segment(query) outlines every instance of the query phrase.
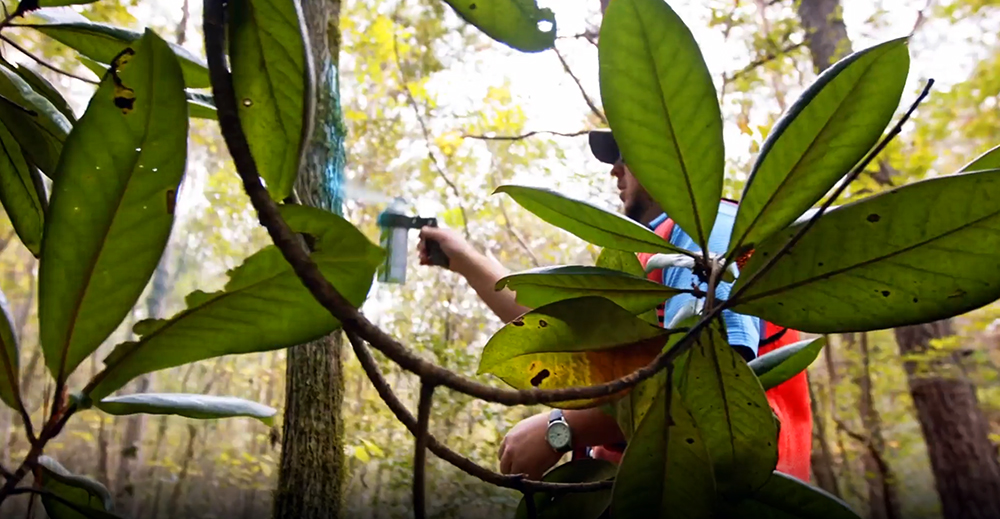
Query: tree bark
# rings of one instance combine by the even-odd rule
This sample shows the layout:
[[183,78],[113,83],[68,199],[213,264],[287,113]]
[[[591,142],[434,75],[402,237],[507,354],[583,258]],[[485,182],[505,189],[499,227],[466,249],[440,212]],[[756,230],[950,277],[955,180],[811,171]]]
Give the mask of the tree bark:
[[[274,519],[331,519],[344,517],[343,498],[344,467],[342,407],[344,387],[342,358],[343,338],[338,334],[289,349],[286,372],[286,397],[281,461],[274,503]],[[314,128],[295,189],[302,204],[340,212],[340,194],[345,156],[344,139],[346,132],[339,101],[338,67],[340,46],[340,0],[304,0],[302,4],[316,75],[316,107]]]
[[930,352],[931,340],[952,336],[951,322],[946,320],[927,324],[895,329],[895,333],[901,354],[909,358],[905,363],[909,386],[927,447],[945,519],[983,519],[1000,517],[1000,464],[988,436],[988,423],[979,406],[975,387],[966,377],[956,356]]
[[851,52],[851,43],[848,37],[842,14],[842,8],[840,0],[803,0],[796,3],[800,20],[806,32],[806,44],[811,54],[814,67],[817,72],[821,72],[838,60]]
[[867,333],[861,333],[857,343],[861,354],[861,370],[855,381],[860,390],[859,411],[862,421],[866,446],[863,462],[868,490],[868,500],[871,519],[897,519],[901,516],[899,500],[892,471],[884,459],[885,445],[880,416],[875,406],[871,379],[870,354]]
[[836,475],[834,471],[834,462],[826,431],[825,419],[821,410],[814,391],[811,379],[809,385],[809,390],[811,406],[814,422],[813,438],[814,447],[811,454],[811,464],[815,481],[819,487],[836,496],[841,497]]

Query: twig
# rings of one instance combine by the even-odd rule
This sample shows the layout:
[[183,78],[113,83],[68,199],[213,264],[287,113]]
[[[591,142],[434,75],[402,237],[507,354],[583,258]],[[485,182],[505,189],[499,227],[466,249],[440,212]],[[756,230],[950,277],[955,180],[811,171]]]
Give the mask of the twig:
[[544,134],[565,137],[576,137],[589,134],[591,130],[582,130],[568,133],[544,130],[532,131],[518,135],[504,135],[494,136],[470,134],[463,134],[461,138],[466,138],[493,141],[517,141],[526,139],[536,135]]
[[[485,482],[502,487],[523,491],[530,490],[556,493],[585,492],[611,488],[612,482],[586,483],[582,484],[542,482],[524,479],[522,475],[502,475],[484,468],[450,449],[431,435],[427,436],[428,449],[436,455],[464,472]],[[417,421],[393,392],[388,383],[382,375],[373,356],[360,337],[348,331],[347,336],[363,369],[381,398],[400,422],[415,436],[417,431]]]
[[404,70],[398,50],[398,43],[395,31],[393,34],[393,52],[395,61],[399,72],[403,90],[408,100],[413,109],[427,146],[427,154],[433,168],[452,191],[458,200],[458,207],[461,213],[464,236],[468,240],[471,236],[468,226],[468,219],[464,204],[462,204],[462,196],[457,186],[446,173],[433,152],[431,135],[427,125],[421,113],[419,105],[409,88]]
[[[531,261],[534,267],[539,268],[541,264],[531,247],[527,243],[523,236],[514,227],[511,223],[509,216],[506,210],[506,205],[503,197],[499,197],[498,203],[504,222],[504,226],[507,231],[515,240]],[[490,169],[493,173],[494,183],[500,179],[495,170],[496,156],[491,157]]]
[[99,82],[68,72],[58,68],[32,53],[5,36],[0,35],[0,40],[10,45],[39,64],[55,72],[90,84],[97,85],[100,83]]
[[786,47],[765,55],[753,61],[741,69],[728,76],[728,80],[731,81],[735,80],[768,63],[786,55],[787,54],[805,45],[801,42],[799,43],[790,45]]
[[415,436],[414,473],[413,480],[413,498],[415,519],[424,519],[426,515],[426,453],[429,434],[429,418],[433,400],[434,384],[423,382],[421,386],[418,406],[417,429]]
[[596,29],[589,29],[584,32],[572,35],[564,36],[558,36],[556,40],[579,39],[583,39],[595,47],[598,47],[598,43],[599,33],[594,31]]
[[0,475],[1,475],[6,479],[10,479],[14,477],[14,474],[7,469],[1,465],[0,466]]
[[[727,308],[739,303],[745,303],[769,295],[769,292],[760,293],[741,301],[740,296],[760,277],[767,273],[811,228],[825,213],[846,189],[899,133],[904,125],[929,93],[934,83],[934,79],[929,79],[923,90],[904,115],[893,128],[873,150],[858,164],[850,171],[841,184],[821,207],[775,255],[760,269],[751,274],[744,285],[729,298],[723,306]],[[735,255],[742,245],[742,241],[730,252],[730,256]],[[733,259],[729,256],[727,263]]]
[[[582,399],[595,399],[613,396],[655,375],[691,347],[696,337],[707,324],[722,312],[722,304],[712,309],[680,339],[674,347],[661,353],[646,366],[613,381],[592,386],[554,389],[507,390],[483,385],[422,359],[370,321],[342,296],[322,274],[302,246],[296,234],[288,227],[277,206],[263,186],[240,123],[231,76],[225,65],[224,42],[224,10],[220,0],[205,0],[204,30],[210,75],[222,133],[248,196],[258,214],[258,218],[296,274],[317,301],[342,323],[344,330],[359,335],[405,370],[415,373],[425,382],[432,382],[483,400],[508,405],[530,405]],[[92,391],[115,365],[109,365],[84,388],[85,393]],[[666,339],[666,335],[650,339],[658,342]]]
[[567,62],[557,48],[554,45],[552,48],[562,65],[566,73],[573,79],[590,110],[596,116],[606,125],[609,123],[605,115],[596,105],[589,95],[579,79],[574,73]]

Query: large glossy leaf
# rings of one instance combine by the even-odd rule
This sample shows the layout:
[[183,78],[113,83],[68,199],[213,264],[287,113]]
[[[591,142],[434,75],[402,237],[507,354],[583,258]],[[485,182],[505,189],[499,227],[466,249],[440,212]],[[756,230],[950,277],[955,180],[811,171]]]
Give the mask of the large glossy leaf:
[[[89,395],[95,400],[101,400],[139,375],[188,363],[225,355],[277,350],[318,339],[337,329],[341,324],[311,296],[276,247],[268,246],[250,257],[229,273],[230,279],[224,290],[214,293],[194,292],[187,297],[187,309],[168,320],[141,321],[133,329],[140,337],[138,341],[119,344],[105,360],[106,368]],[[314,236],[316,249],[311,255],[323,274],[352,304],[360,306],[368,293],[377,266],[383,258],[383,252],[348,222],[334,214],[319,209],[301,206],[282,206],[282,214],[293,230]]]
[[748,363],[750,367],[759,380],[764,389],[768,390],[781,384],[806,370],[817,357],[826,343],[825,336],[801,341],[781,347],[757,358]]
[[647,228],[623,216],[610,212],[588,203],[570,198],[547,189],[522,186],[507,185],[498,187],[495,192],[506,193],[520,205],[540,218],[581,238],[598,246],[631,252],[666,252],[691,254],[672,245]]
[[633,174],[672,219],[704,248],[714,223],[722,191],[724,160],[722,121],[714,85],[700,50],[689,29],[664,0],[616,0],[608,6],[601,29],[599,55],[601,95],[608,120],[622,154]]
[[[779,325],[814,333],[832,333],[875,330],[933,321],[965,313],[1000,298],[1000,262],[995,261],[1000,245],[1000,169],[930,179],[902,187],[839,208],[824,215],[794,247],[740,296],[734,310],[760,317]],[[780,249],[802,224],[797,224],[760,244],[733,289],[734,293]]]
[[[670,336],[670,332],[640,319],[606,299],[598,297],[586,297],[561,301],[538,308],[513,321],[492,336],[484,348],[478,373],[491,373],[516,389],[542,388],[547,389],[586,386],[613,380],[646,365],[659,354]],[[564,408],[590,407],[608,399],[561,402],[553,405]]]
[[553,47],[556,35],[556,24],[554,14],[551,9],[545,8],[539,9],[535,0],[445,0],[462,18],[492,38],[518,50],[526,52],[537,52]]
[[13,409],[19,409],[19,379],[20,381],[18,339],[15,333],[12,316],[5,295],[0,291],[0,400]]
[[105,340],[131,309],[158,264],[173,223],[173,203],[185,167],[188,122],[183,84],[177,60],[165,42],[150,31],[114,66],[117,72],[106,74],[85,113],[68,138],[57,171],[43,240],[39,287],[40,338],[46,362],[53,375],[66,377]]
[[[635,253],[606,248],[601,251],[596,261],[596,266],[598,267],[616,270],[637,277],[647,277],[643,267]],[[639,314],[639,317],[644,320],[653,324],[659,324],[659,320],[655,308]]]
[[[144,33],[90,21],[79,15],[63,10],[57,14],[44,10],[33,13],[33,17],[41,18],[42,22],[30,25],[44,34],[77,51],[84,56],[101,63],[110,63],[123,50],[141,38]],[[171,48],[179,60],[186,86],[190,88],[206,88],[211,85],[206,63],[182,47],[170,43]]]
[[54,7],[72,5],[77,5],[93,3],[99,0],[38,0],[39,7]]
[[18,236],[27,249],[36,257],[40,256],[45,213],[42,202],[45,193],[38,193],[38,186],[32,178],[33,172],[23,156],[22,149],[14,137],[5,126],[0,125],[0,201]]
[[907,77],[909,58],[906,39],[897,39],[850,55],[826,70],[802,95],[776,124],[763,145],[741,199],[729,247],[749,248],[788,225],[827,193],[875,144],[890,121],[900,99]]
[[677,391],[670,391],[670,421],[667,420],[667,392],[664,386],[627,446],[613,487],[611,513],[613,519],[644,519],[662,517],[682,517],[686,519],[710,518],[714,507],[715,489],[711,463],[705,443],[692,415]]
[[259,171],[271,196],[280,201],[290,195],[296,178],[313,117],[313,73],[308,54],[299,2],[291,0],[239,0],[230,3],[229,52],[235,91],[238,101],[240,121]]
[[679,387],[686,406],[692,413],[708,449],[720,493],[728,497],[748,495],[763,485],[777,464],[777,426],[764,390],[745,361],[727,342],[720,323],[711,324],[698,338],[695,346],[691,349],[685,366],[679,372]]
[[41,488],[59,498],[43,495],[41,500],[47,514],[52,519],[116,519],[120,517],[113,513],[113,499],[108,489],[98,482],[88,477],[73,475],[55,460],[47,456],[42,456],[37,459],[41,474]]
[[774,472],[762,488],[751,497],[734,504],[730,503],[725,506],[724,517],[744,517],[758,519],[862,519],[845,502],[826,492],[782,473]]
[[[533,494],[531,498],[535,500],[536,519],[561,519],[565,518],[584,519],[598,519],[606,510],[611,498],[611,488],[585,493],[552,494],[541,492]],[[558,466],[543,475],[542,481],[556,483],[580,483],[604,481],[614,478],[618,468],[616,465],[604,460],[580,458]],[[529,519],[526,497],[522,498],[516,511],[515,519]]]
[[[70,123],[75,123],[76,119],[74,112],[62,95],[48,80],[30,68],[20,64],[15,64],[13,68],[21,78],[29,84],[33,90],[46,98],[59,112],[63,114]],[[4,65],[10,65],[5,62]]]
[[250,417],[255,418],[268,425],[272,425],[276,410],[268,406],[239,398],[194,394],[141,393],[103,399],[96,404],[99,409],[109,414],[118,415],[144,414],[175,415],[197,419],[214,419],[234,417]]
[[504,277],[496,285],[497,291],[506,287],[516,292],[517,302],[530,308],[536,308],[558,301],[588,296],[602,297],[635,314],[643,313],[653,308],[682,291],[649,280],[643,277],[634,276],[615,270],[598,267],[576,266],[562,266],[537,268]]
[[71,128],[69,120],[44,96],[34,91],[30,84],[14,71],[5,67],[0,67],[0,116],[0,120],[19,143],[27,160],[51,177],[55,172],[64,142]]
[[981,155],[960,170],[962,171],[967,172],[974,172],[1000,168],[1000,146],[996,146]]

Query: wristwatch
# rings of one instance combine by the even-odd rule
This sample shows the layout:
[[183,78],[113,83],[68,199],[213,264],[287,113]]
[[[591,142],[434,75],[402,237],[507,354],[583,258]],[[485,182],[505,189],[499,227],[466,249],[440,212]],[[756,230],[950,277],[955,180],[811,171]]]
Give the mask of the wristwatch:
[[553,409],[549,416],[548,427],[546,433],[546,439],[551,447],[556,451],[560,453],[568,452],[572,450],[572,437],[570,428],[561,409]]

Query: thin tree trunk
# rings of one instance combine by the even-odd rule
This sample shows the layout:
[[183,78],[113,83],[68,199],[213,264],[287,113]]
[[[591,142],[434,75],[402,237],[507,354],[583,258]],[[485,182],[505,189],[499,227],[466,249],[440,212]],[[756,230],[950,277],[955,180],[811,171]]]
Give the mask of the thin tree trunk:
[[873,395],[870,364],[870,353],[867,333],[861,333],[857,342],[861,356],[861,370],[855,381],[860,390],[859,409],[865,434],[863,436],[866,446],[863,462],[868,490],[868,500],[871,519],[897,519],[901,516],[898,495],[895,485],[894,476],[884,458],[884,441],[880,416],[875,406]]
[[[343,517],[343,495],[344,469],[342,407],[344,389],[342,355],[343,337],[339,334],[289,349],[286,373],[286,398],[281,462],[274,504],[274,518],[279,519],[334,519]],[[303,204],[340,212],[339,187],[342,183],[345,155],[344,140],[346,132],[340,107],[338,69],[340,46],[340,0],[303,0],[302,5],[316,73],[316,117],[313,131],[296,187],[298,196]]]
[[190,465],[195,453],[195,446],[197,438],[197,428],[193,425],[188,425],[189,436],[177,481],[172,492],[168,505],[168,517],[171,519],[179,519],[184,516],[178,514],[181,498],[186,480],[188,476]]
[[816,397],[811,379],[808,383],[812,413],[814,420],[813,440],[814,446],[811,456],[811,463],[815,480],[819,487],[836,496],[841,496],[834,468],[834,462],[830,446],[827,437],[825,420]]
[[[110,483],[109,466],[109,444],[105,417],[101,414],[98,431],[97,442],[98,457],[96,470],[97,480],[107,487]],[[91,379],[98,371],[98,364],[97,355],[91,355]]]
[[991,519],[1000,517],[1000,464],[988,436],[988,423],[979,406],[975,387],[965,376],[958,361],[951,355],[941,355],[930,350],[931,340],[952,336],[951,322],[947,320],[926,324],[895,329],[895,334],[901,354],[909,359],[905,363],[909,386],[927,447],[945,519]]
[[851,52],[851,43],[847,35],[846,26],[843,20],[841,0],[803,0],[796,2],[799,18],[806,32],[806,44],[811,54],[814,67],[817,72],[821,72],[838,60]]

